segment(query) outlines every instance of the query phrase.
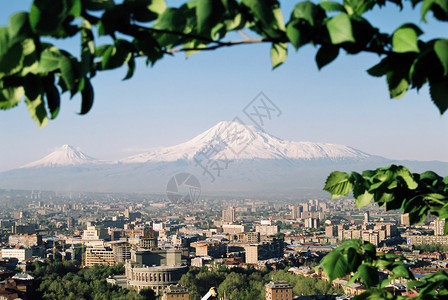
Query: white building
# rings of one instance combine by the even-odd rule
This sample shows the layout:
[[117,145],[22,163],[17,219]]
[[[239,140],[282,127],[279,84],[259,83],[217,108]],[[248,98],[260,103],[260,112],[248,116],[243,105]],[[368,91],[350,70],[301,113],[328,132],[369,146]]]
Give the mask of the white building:
[[100,226],[88,226],[86,230],[84,230],[83,235],[83,240],[103,240],[109,238],[108,231]]
[[32,257],[32,249],[28,248],[20,248],[18,249],[14,248],[12,249],[2,249],[1,252],[1,257],[4,258],[17,258],[19,262],[20,261],[23,261],[27,259]]

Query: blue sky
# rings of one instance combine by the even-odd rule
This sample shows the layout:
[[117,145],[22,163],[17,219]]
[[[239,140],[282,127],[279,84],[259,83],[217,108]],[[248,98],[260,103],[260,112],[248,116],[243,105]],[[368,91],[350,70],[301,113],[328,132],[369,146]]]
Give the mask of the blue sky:
[[[102,159],[117,159],[140,152],[152,147],[173,145],[188,140],[223,120],[230,120],[237,116],[244,116],[242,109],[262,90],[282,111],[282,115],[266,124],[266,131],[278,137],[289,140],[345,144],[369,153],[395,159],[448,161],[448,115],[441,117],[436,107],[432,103],[426,87],[418,93],[411,91],[400,100],[390,100],[384,78],[379,79],[368,76],[365,71],[379,60],[375,55],[340,56],[336,61],[319,72],[314,61],[315,48],[306,46],[297,53],[291,47],[286,63],[275,70],[270,67],[269,45],[244,45],[190,56],[187,60],[183,54],[165,58],[152,68],[144,66],[143,60],[138,64],[136,73],[131,80],[121,81],[127,70],[120,69],[98,74],[93,81],[95,88],[95,105],[87,116],[79,116],[80,100],[77,96],[70,101],[66,94],[62,100],[62,111],[57,118],[41,130],[29,115],[24,103],[9,111],[0,111],[0,171],[17,167],[40,158],[63,144],[78,146],[89,155]],[[400,14],[398,8],[392,7],[369,14],[369,20],[387,30],[395,29],[404,22],[418,19],[419,11],[406,10]],[[14,12],[28,8],[30,1],[3,1],[0,5],[0,25],[6,25],[10,15]],[[446,24],[437,23],[429,17],[429,24],[417,23],[426,32],[423,39],[441,36],[446,29]],[[282,1],[285,19],[289,18],[291,7],[297,1]],[[77,53],[77,42],[62,42],[73,53]]]

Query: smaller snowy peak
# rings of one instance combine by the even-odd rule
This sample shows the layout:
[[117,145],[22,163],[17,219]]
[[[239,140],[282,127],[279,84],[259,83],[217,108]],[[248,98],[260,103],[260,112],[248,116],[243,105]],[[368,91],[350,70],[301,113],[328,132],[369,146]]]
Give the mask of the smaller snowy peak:
[[63,145],[48,155],[41,159],[30,163],[21,167],[22,168],[45,167],[53,167],[70,166],[74,166],[89,163],[96,161],[95,159],[87,155],[81,151],[79,147],[75,147],[68,145]]

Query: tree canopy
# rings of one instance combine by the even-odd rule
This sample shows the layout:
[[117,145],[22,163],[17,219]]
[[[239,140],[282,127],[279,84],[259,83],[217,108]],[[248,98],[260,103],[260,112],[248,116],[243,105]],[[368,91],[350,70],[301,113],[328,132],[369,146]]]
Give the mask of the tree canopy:
[[[316,62],[319,69],[335,60],[341,51],[348,54],[369,53],[379,54],[379,62],[366,71],[372,76],[386,78],[391,98],[400,98],[410,89],[419,89],[428,82],[432,100],[442,114],[448,109],[448,39],[422,40],[423,32],[416,24],[406,23],[391,32],[384,32],[365,18],[367,12],[386,5],[403,6],[403,0],[363,0],[325,1],[318,3],[307,1],[298,2],[285,22],[279,2],[275,0],[193,0],[176,7],[167,7],[164,0],[127,0],[115,2],[111,0],[35,0],[29,11],[16,13],[10,18],[8,26],[0,28],[0,109],[9,109],[15,106],[24,98],[30,113],[40,126],[47,124],[48,120],[56,118],[60,109],[60,94],[68,92],[71,98],[80,92],[82,98],[80,114],[87,114],[93,105],[94,90],[90,80],[100,72],[127,65],[128,69],[125,79],[129,79],[133,76],[138,58],[146,59],[147,65],[153,65],[167,55],[184,52],[188,55],[197,52],[254,43],[269,43],[272,65],[274,69],[286,60],[289,44],[297,50],[309,43],[316,48]],[[426,22],[430,11],[437,21],[448,22],[448,0],[411,0],[412,7],[421,9],[421,19]],[[77,39],[81,50],[78,58],[68,50],[55,47],[54,39]],[[110,44],[99,42],[100,36],[108,36],[113,40]]]

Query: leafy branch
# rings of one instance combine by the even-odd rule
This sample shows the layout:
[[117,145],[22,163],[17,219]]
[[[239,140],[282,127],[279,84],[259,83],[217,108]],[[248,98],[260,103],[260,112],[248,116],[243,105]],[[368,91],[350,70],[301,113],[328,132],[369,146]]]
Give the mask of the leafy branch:
[[[408,213],[411,225],[423,222],[430,213],[441,219],[448,219],[448,177],[443,178],[430,170],[421,174],[411,173],[406,167],[392,165],[388,167],[365,171],[361,174],[354,172],[350,174],[336,171],[331,173],[327,179],[324,189],[332,194],[332,199],[347,196],[351,191],[355,199],[357,209],[370,204],[372,200],[380,206],[385,206],[387,210],[401,209],[402,213]],[[383,289],[395,279],[400,278],[408,279],[408,288],[420,289],[418,299],[444,299],[448,293],[448,275],[445,271],[429,275],[418,281],[404,264],[404,258],[394,254],[377,254],[374,246],[370,243],[351,240],[344,243],[324,257],[320,266],[331,280],[353,274],[348,284],[360,279],[368,287],[373,288],[356,297],[356,299],[400,299]],[[382,270],[388,272],[388,278],[379,283],[378,270]],[[443,232],[448,233],[448,229],[446,225]]]
[[[327,179],[324,189],[332,194],[332,199],[348,195],[352,191],[355,198],[357,208],[368,205],[372,200],[380,206],[385,206],[386,210],[392,210],[399,209],[404,213],[408,213],[411,226],[423,222],[429,213],[436,216],[440,219],[444,219],[448,218],[448,177],[443,178],[432,171],[428,171],[420,174],[416,173],[412,173],[406,168],[401,166],[392,165],[388,167],[365,171],[361,174],[354,172],[350,174],[336,171],[331,173]],[[445,227],[445,234],[448,234],[448,227]]]
[[[145,57],[147,64],[153,65],[167,55],[183,51],[188,55],[201,51],[208,51],[226,47],[258,43],[270,43],[272,67],[276,68],[286,60],[289,43],[297,50],[305,45],[310,44],[317,48],[316,61],[318,67],[322,68],[336,59],[342,50],[348,54],[373,53],[380,55],[381,61],[367,71],[371,76],[386,77],[391,98],[398,98],[404,95],[408,89],[418,89],[429,82],[431,98],[442,114],[448,109],[448,39],[437,39],[426,42],[420,39],[423,33],[415,24],[404,24],[391,33],[383,33],[364,18],[363,14],[375,8],[391,3],[402,7],[402,0],[344,0],[340,2],[325,1],[318,4],[307,1],[298,2],[291,13],[289,20],[285,23],[278,0],[194,0],[176,7],[166,7],[165,0],[126,0],[118,4],[111,0],[62,0],[55,3],[50,0],[35,0],[28,12],[19,12],[10,18],[9,26],[0,28],[0,109],[9,109],[16,106],[24,97],[30,113],[40,126],[57,117],[60,107],[60,93],[69,92],[72,97],[80,92],[82,100],[80,115],[87,113],[93,105],[94,91],[90,80],[100,71],[111,70],[127,64],[128,72],[123,79],[129,79],[133,76],[136,66],[135,58]],[[436,20],[448,21],[448,7],[445,0],[411,0],[413,7],[421,4],[421,18],[426,22],[426,16],[431,10]],[[40,40],[47,37],[54,38],[80,38],[81,54],[78,59],[67,51]],[[113,44],[96,45],[99,36],[110,36]],[[228,35],[232,32],[242,34],[245,40],[229,40]],[[249,38],[246,32],[250,32],[257,37]]]

